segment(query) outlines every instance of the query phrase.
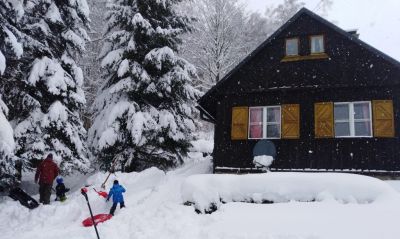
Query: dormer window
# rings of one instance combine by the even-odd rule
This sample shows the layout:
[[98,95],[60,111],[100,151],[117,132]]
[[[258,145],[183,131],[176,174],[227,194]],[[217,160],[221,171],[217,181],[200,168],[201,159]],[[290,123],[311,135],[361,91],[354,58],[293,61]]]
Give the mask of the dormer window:
[[289,38],[291,39],[286,39],[286,56],[298,56],[299,50],[298,48],[299,44],[299,39],[297,38]]
[[311,54],[313,54],[324,53],[325,49],[324,48],[324,39],[323,35],[318,35],[316,36],[311,36]]

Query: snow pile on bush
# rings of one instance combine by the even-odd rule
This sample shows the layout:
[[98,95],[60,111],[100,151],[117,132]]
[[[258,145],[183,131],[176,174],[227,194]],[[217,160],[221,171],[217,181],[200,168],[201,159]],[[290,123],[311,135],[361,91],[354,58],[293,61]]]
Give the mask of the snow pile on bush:
[[[125,173],[117,172],[112,175],[108,180],[105,187],[110,188],[113,184],[113,180],[118,179],[121,184],[126,187],[133,188],[137,191],[143,190],[143,189],[151,187],[160,183],[166,177],[165,172],[157,168],[153,167],[143,171],[139,173]],[[109,173],[97,173],[90,177],[86,181],[88,185],[98,185],[105,181]]]
[[243,175],[229,175],[225,174],[215,175],[194,175],[187,178],[181,188],[183,200],[186,204],[194,204],[197,211],[204,212],[211,212],[219,207],[221,203],[230,202],[276,203],[294,201],[309,202],[313,201],[336,200],[343,203],[371,203],[381,198],[385,198],[389,195],[394,197],[398,197],[397,193],[389,186],[381,180],[366,176],[338,173],[281,173],[275,172],[274,173]]
[[199,139],[191,142],[192,146],[190,150],[195,152],[212,153],[213,151],[214,146],[214,142],[213,139]]
[[257,167],[265,168],[269,168],[269,167],[272,163],[274,159],[272,156],[266,155],[262,155],[258,156],[255,156],[253,162],[253,164]]

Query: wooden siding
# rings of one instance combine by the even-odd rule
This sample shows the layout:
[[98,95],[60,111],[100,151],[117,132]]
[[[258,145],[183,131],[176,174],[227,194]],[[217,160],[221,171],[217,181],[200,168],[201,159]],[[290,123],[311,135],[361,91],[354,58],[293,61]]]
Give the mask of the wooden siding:
[[[224,96],[230,94],[239,94],[253,92],[265,92],[271,89],[300,88],[322,88],[345,87],[382,86],[400,85],[400,67],[384,59],[378,54],[351,41],[332,29],[317,21],[306,14],[300,17],[277,36],[245,64],[231,75],[210,94],[200,100],[200,104],[212,115],[216,116],[216,103]],[[285,39],[298,36],[300,40],[299,54],[305,57],[310,56],[309,36],[324,34],[325,52],[329,56],[322,59],[299,60],[291,62],[280,62],[285,56]]]
[[[301,127],[300,128],[300,139],[272,139],[277,148],[277,157],[271,167],[279,169],[326,169],[345,170],[350,169],[400,171],[400,152],[398,148],[400,144],[399,136],[400,128],[400,87],[391,88],[340,89],[340,95],[337,89],[290,90],[280,91],[273,91],[266,93],[255,93],[248,95],[242,95],[226,96],[218,105],[217,123],[215,129],[214,167],[223,167],[246,168],[253,167],[252,149],[258,140],[251,140],[231,141],[230,136],[230,125],[231,107],[236,106],[240,101],[241,105],[255,106],[266,105],[281,105],[296,102],[300,104]],[[324,101],[336,102],[343,101],[371,101],[375,99],[393,99],[394,108],[395,128],[396,134],[394,138],[330,138],[316,139],[314,133],[314,103]]]
[[[302,170],[306,169],[339,170],[373,170],[400,171],[400,103],[400,64],[359,41],[352,40],[341,32],[314,17],[305,10],[286,26],[265,45],[257,51],[200,100],[199,105],[215,118],[214,157],[214,167],[253,168],[252,151],[258,140],[231,140],[232,107],[241,106],[258,106],[299,104],[300,114],[299,137],[288,139],[272,139],[277,148],[277,157],[272,166],[277,169]],[[374,121],[383,120],[373,132],[380,136],[379,130],[392,137],[342,138],[315,138],[315,115],[314,104],[320,102],[334,102],[373,101],[375,100],[391,100],[393,104],[393,124],[388,124],[390,117],[380,119],[375,117]],[[310,53],[309,36],[323,34],[325,51],[324,57],[313,58]],[[299,37],[299,55],[285,62],[285,38]]]

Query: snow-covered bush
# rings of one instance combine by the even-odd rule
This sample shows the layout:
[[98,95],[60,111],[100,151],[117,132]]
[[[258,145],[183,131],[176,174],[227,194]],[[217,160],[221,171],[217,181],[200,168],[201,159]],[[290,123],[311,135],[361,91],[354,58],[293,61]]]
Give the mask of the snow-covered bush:
[[108,6],[108,29],[101,55],[103,68],[106,72],[104,76],[104,84],[95,101],[93,109],[95,116],[94,124],[89,131],[89,139],[102,168],[109,168],[115,156],[118,160],[117,168],[127,171],[140,170],[152,166],[156,166],[164,169],[182,162],[182,157],[187,154],[195,127],[193,116],[195,108],[195,101],[200,93],[193,88],[192,80],[196,77],[195,68],[184,59],[177,55],[177,50],[180,43],[178,36],[188,30],[188,19],[176,12],[174,6],[181,0],[147,1],[137,1],[113,0]]
[[187,178],[182,186],[182,193],[183,201],[187,204],[194,204],[197,211],[204,212],[211,212],[219,207],[221,203],[230,202],[278,203],[282,202],[297,201],[305,202],[329,200],[333,199],[345,203],[371,203],[380,199],[384,200],[386,196],[398,196],[397,192],[392,189],[388,184],[378,179],[366,176],[340,173],[282,173],[273,172],[264,174],[234,175],[194,175]]
[[191,142],[192,144],[191,151],[196,152],[200,152],[210,154],[213,152],[214,144],[214,140],[212,139],[204,139],[200,138],[200,139],[195,140]]
[[271,156],[267,155],[258,155],[260,156],[255,156],[253,160],[253,164],[254,164],[256,168],[261,168],[268,171],[270,166],[274,160],[275,159]]

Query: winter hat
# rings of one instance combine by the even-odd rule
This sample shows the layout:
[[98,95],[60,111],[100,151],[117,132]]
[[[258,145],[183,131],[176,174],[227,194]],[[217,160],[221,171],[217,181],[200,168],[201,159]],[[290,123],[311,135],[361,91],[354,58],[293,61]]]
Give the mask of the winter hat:
[[62,177],[58,177],[56,180],[57,183],[59,184],[63,183],[63,178]]
[[119,184],[118,180],[114,180],[114,185]]
[[47,158],[49,159],[53,159],[53,154],[51,153],[49,154],[48,154]]

